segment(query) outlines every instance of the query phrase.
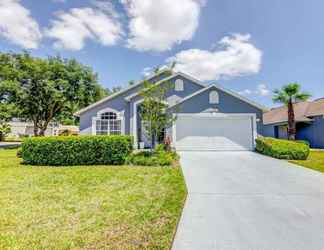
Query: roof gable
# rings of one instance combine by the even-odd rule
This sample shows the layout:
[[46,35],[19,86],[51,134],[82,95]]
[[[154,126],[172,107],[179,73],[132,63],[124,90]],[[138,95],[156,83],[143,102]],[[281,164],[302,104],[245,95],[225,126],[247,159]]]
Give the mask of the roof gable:
[[137,87],[138,87],[143,84],[144,80],[151,80],[160,75],[168,71],[170,69],[166,69],[162,70],[157,73],[152,74],[143,80],[141,80],[132,85],[129,86],[123,89],[104,98],[82,109],[78,111],[73,115],[78,116],[79,116],[83,113],[103,103],[119,96]]
[[[251,105],[263,111],[267,111],[267,108],[252,101],[243,96],[240,95],[217,84],[213,84],[208,86],[202,82],[184,73],[180,72],[176,72],[176,73],[166,77],[154,83],[155,84],[161,84],[166,81],[170,80],[176,77],[180,76],[190,81],[195,84],[196,84],[203,88],[199,90],[190,95],[189,95],[170,107],[175,106],[211,88],[215,88],[222,91]],[[76,116],[80,116],[83,113],[105,102],[124,94],[128,91],[132,90],[137,87],[139,87],[143,84],[144,80],[138,82],[122,90],[104,98],[82,109],[75,113]],[[140,94],[140,92],[137,92],[125,97],[125,101],[129,101]],[[166,69],[162,71],[161,70],[158,74],[154,74],[145,79],[146,80],[150,80],[168,70]]]
[[[194,78],[181,72],[176,72],[176,73],[168,77],[164,78],[161,80],[155,83],[155,85],[161,85],[163,83],[172,79],[180,76],[186,79],[191,81],[191,82],[200,86],[201,87],[205,88],[206,86],[205,84]],[[139,95],[140,95],[140,92],[136,92],[136,93],[130,95],[126,97],[125,98],[126,101],[129,101]]]
[[211,89],[214,89],[222,91],[227,94],[234,97],[259,109],[263,111],[267,111],[268,110],[267,108],[252,101],[236,93],[221,86],[217,84],[212,84],[208,86],[207,86],[204,88],[200,90],[199,90],[183,99],[175,104],[169,107],[170,108],[174,107],[196,96],[202,93]]

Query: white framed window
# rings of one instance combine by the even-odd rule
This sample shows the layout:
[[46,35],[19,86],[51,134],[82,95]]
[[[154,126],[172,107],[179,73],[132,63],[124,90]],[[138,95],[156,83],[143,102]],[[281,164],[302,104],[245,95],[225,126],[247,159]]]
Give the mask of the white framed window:
[[118,135],[122,133],[122,119],[119,118],[118,114],[114,112],[108,111],[109,112],[100,113],[95,119],[95,134],[98,135]]
[[184,83],[182,79],[177,79],[175,82],[175,91],[183,91],[184,89]]
[[212,104],[218,104],[219,102],[219,96],[217,91],[214,90],[210,92],[209,95],[209,103]]

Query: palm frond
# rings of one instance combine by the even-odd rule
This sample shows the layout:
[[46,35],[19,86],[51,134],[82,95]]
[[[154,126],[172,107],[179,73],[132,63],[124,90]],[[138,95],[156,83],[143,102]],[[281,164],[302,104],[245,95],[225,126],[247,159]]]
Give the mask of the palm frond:
[[291,97],[299,93],[300,89],[300,85],[297,83],[290,83],[288,84],[284,86],[283,85],[282,91],[284,91],[287,95]]
[[304,101],[308,100],[311,96],[311,94],[306,92],[301,92],[303,93],[299,93],[294,96],[296,97],[294,97],[296,102],[299,101]]
[[284,91],[276,89],[275,91],[274,89],[274,93],[273,100],[275,103],[282,103],[287,104],[289,99],[289,95],[288,97],[287,95]]
[[277,103],[283,103],[287,105],[289,101],[296,102],[301,101],[305,101],[311,97],[311,96],[309,93],[305,92],[301,92],[301,88],[299,84],[297,83],[290,83],[288,84],[283,86],[280,90],[278,89],[275,90],[274,93],[273,101]]

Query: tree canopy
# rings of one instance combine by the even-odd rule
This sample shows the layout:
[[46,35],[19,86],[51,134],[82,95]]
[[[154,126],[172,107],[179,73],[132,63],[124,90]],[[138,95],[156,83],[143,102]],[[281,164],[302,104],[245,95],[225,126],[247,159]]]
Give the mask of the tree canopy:
[[44,59],[32,57],[29,53],[18,54],[10,53],[0,53],[0,101],[2,108],[7,110],[9,115],[32,121],[34,124],[34,135],[43,135],[49,123],[53,121],[58,121],[64,123],[74,123],[73,113],[82,108],[102,98],[106,93],[104,89],[98,84],[98,78],[91,68],[83,65],[72,59],[65,59],[58,56]]
[[140,115],[143,122],[143,127],[146,131],[151,143],[152,148],[154,149],[155,143],[163,129],[172,126],[176,119],[176,117],[173,117],[171,113],[166,112],[168,106],[166,102],[166,95],[168,91],[172,88],[174,84],[170,82],[166,82],[162,85],[153,84],[146,80],[144,80],[144,87],[141,93],[142,98],[143,96],[143,101],[140,106]]
[[295,103],[301,101],[305,101],[311,97],[311,95],[309,93],[305,92],[301,92],[301,88],[299,84],[297,83],[289,83],[291,84],[284,85],[280,90],[278,89],[275,90],[274,93],[273,101],[278,103],[282,103],[286,105],[290,104],[288,103],[290,102]]

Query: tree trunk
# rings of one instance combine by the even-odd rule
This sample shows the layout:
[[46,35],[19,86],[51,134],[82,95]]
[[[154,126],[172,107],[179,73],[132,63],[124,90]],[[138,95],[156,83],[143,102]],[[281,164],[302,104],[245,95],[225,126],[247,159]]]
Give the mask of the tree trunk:
[[155,140],[156,142],[155,137],[156,139],[155,133],[153,133],[151,139],[151,146],[153,151],[155,147]]
[[295,140],[296,130],[295,117],[293,104],[291,98],[288,103],[288,140]]
[[38,136],[38,128],[36,124],[34,122],[34,136]]
[[40,129],[39,134],[37,135],[41,136],[45,136],[45,130],[47,129]]

